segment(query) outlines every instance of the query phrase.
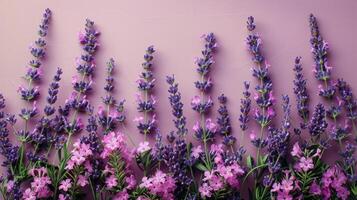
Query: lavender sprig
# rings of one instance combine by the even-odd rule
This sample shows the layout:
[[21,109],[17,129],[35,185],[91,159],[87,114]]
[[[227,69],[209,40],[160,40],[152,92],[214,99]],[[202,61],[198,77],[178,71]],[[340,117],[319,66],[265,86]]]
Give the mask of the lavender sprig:
[[256,95],[254,98],[260,110],[256,109],[255,112],[255,119],[261,127],[260,136],[256,138],[255,133],[251,134],[252,143],[258,148],[257,155],[257,160],[259,156],[260,149],[265,147],[266,143],[265,139],[263,138],[264,128],[269,127],[273,117],[275,116],[275,112],[272,106],[274,105],[275,99],[273,95],[272,86],[272,82],[269,76],[268,71],[269,65],[265,61],[265,59],[261,52],[260,48],[262,43],[261,39],[258,34],[252,32],[255,28],[254,19],[252,16],[248,18],[247,27],[250,32],[251,32],[246,39],[247,46],[249,51],[253,57],[252,59],[256,66],[252,69],[253,77],[256,77],[260,83],[256,86]]
[[[83,129],[83,125],[81,119],[77,116],[81,112],[92,112],[92,107],[88,101],[87,96],[92,89],[92,85],[93,83],[92,78],[94,73],[95,65],[95,54],[99,47],[97,39],[100,33],[95,29],[93,20],[86,19],[85,30],[79,34],[79,41],[82,46],[83,52],[81,56],[77,61],[76,69],[78,73],[79,77],[77,75],[73,77],[72,82],[73,88],[74,90],[71,96],[66,101],[64,107],[59,110],[61,122],[63,130],[68,136],[66,144],[67,148],[68,146],[72,135],[79,132]],[[71,110],[74,111],[71,120],[69,115]]]
[[[48,151],[50,151],[53,141],[56,136],[54,135],[53,134],[55,126],[55,121],[51,117],[56,111],[56,109],[54,105],[56,103],[60,85],[59,84],[60,79],[61,81],[62,69],[58,68],[55,75],[54,74],[53,80],[48,89],[48,95],[46,98],[47,104],[44,109],[44,114],[46,115],[40,118],[42,119],[39,120],[31,134],[31,141],[35,147],[34,155],[37,151],[38,150],[39,150],[49,147]],[[30,157],[34,158],[37,156],[30,154]],[[40,160],[44,160],[41,157]]]
[[[45,10],[40,26],[39,24],[38,38],[30,48],[30,52],[33,57],[30,61],[27,67],[28,68],[24,78],[27,81],[28,85],[27,87],[21,86],[19,87],[18,91],[22,99],[33,104],[31,108],[22,108],[19,115],[25,122],[25,128],[16,132],[21,143],[28,142],[30,138],[30,134],[28,131],[28,121],[32,118],[38,113],[36,101],[40,95],[39,87],[33,85],[41,80],[41,76],[42,72],[41,73],[42,60],[44,59],[45,55],[46,42],[45,37],[47,34],[51,16],[52,15],[51,10],[47,8]],[[23,150],[24,147],[21,147],[21,155],[24,155]]]
[[295,64],[293,69],[295,73],[294,88],[294,92],[296,96],[296,100],[297,102],[296,107],[298,111],[299,116],[302,118],[303,122],[301,125],[301,128],[305,128],[309,118],[309,110],[308,106],[309,100],[309,95],[307,91],[306,84],[306,80],[302,72],[303,68],[302,67],[301,61],[301,57],[296,57],[295,60]]
[[251,108],[251,100],[250,98],[251,94],[249,90],[250,84],[249,82],[245,81],[244,84],[243,98],[241,98],[240,103],[241,101],[240,110],[239,120],[240,122],[240,127],[242,131],[241,138],[241,142],[239,143],[243,144],[243,139],[244,133],[248,128],[248,123],[250,119],[249,115]]
[[216,132],[216,124],[214,124],[210,118],[206,119],[206,115],[209,111],[213,104],[211,97],[207,97],[208,91],[212,88],[213,84],[211,78],[209,77],[209,73],[214,62],[213,55],[217,45],[216,39],[213,33],[211,33],[202,36],[205,42],[204,49],[202,52],[202,57],[196,59],[197,71],[200,76],[200,80],[195,82],[195,86],[200,92],[200,96],[196,96],[192,99],[191,103],[192,109],[200,114],[200,121],[197,121],[193,128],[196,138],[202,141],[204,144],[206,158],[206,164],[208,169],[212,169],[211,163],[211,159],[208,151],[207,142],[213,140],[214,136]]
[[[139,79],[137,80],[138,88],[142,93],[142,97],[139,93],[137,96],[137,101],[138,105],[137,110],[143,113],[144,117],[139,117],[134,120],[138,123],[137,127],[141,134],[144,134],[145,138],[145,142],[148,134],[154,134],[156,130],[156,116],[154,112],[155,108],[156,100],[154,96],[152,95],[152,91],[155,85],[155,80],[152,69],[153,67],[153,54],[155,51],[154,46],[149,46],[146,50],[144,57],[144,62],[142,65],[144,71],[141,74]],[[148,115],[152,115],[151,117]]]
[[166,81],[169,85],[169,87],[168,91],[170,95],[169,98],[170,104],[172,108],[172,115],[176,118],[173,121],[175,125],[176,129],[176,135],[179,137],[183,138],[187,134],[188,130],[186,127],[186,118],[183,113],[183,104],[181,100],[181,94],[178,90],[178,83],[175,82],[175,79],[173,75],[172,76],[168,76],[166,77]]
[[[118,102],[113,95],[113,91],[115,87],[114,84],[114,80],[113,73],[115,66],[115,64],[114,59],[111,58],[107,63],[107,71],[106,84],[104,88],[106,92],[106,96],[101,98],[105,106],[105,108],[102,107],[104,106],[100,106],[98,110],[98,121],[99,123],[102,127],[104,131],[104,134],[106,134],[113,130],[117,127],[118,123],[124,123],[125,119],[125,116],[123,112],[124,110],[124,106],[125,100],[122,100]],[[114,110],[111,109],[114,108]]]
[[15,175],[13,171],[11,169],[16,162],[17,162],[19,158],[19,154],[18,151],[19,147],[12,145],[9,139],[9,133],[8,124],[15,123],[15,119],[5,113],[4,109],[6,105],[5,104],[5,99],[1,93],[0,95],[0,152],[5,158],[5,159],[2,164],[2,166],[7,167],[9,172],[10,177]]
[[318,143],[320,139],[322,139],[323,134],[325,131],[328,125],[326,118],[326,111],[324,107],[321,103],[320,103],[315,106],[315,107],[311,120],[310,120],[308,128],[311,136],[312,141],[316,143],[317,141]]
[[357,118],[357,110],[356,112],[357,106],[357,102],[353,95],[352,91],[350,87],[347,82],[342,79],[338,79],[337,86],[338,91],[342,99],[343,104],[347,113],[346,115],[347,117],[350,121],[353,127],[353,131],[355,131],[357,138],[357,130],[355,122]]
[[218,111],[219,116],[217,118],[217,123],[219,127],[218,128],[217,132],[221,134],[223,137],[223,144],[231,148],[232,152],[234,148],[233,147],[236,141],[236,139],[232,134],[232,128],[230,119],[227,107],[226,105],[227,101],[227,97],[223,94],[221,94],[218,98],[218,100],[220,104]]
[[311,14],[309,20],[310,25],[311,35],[310,43],[312,47],[311,52],[312,50],[314,60],[315,62],[315,68],[314,70],[315,74],[315,78],[318,80],[323,81],[325,87],[321,86],[320,87],[319,95],[326,98],[330,99],[334,96],[336,88],[335,88],[333,84],[330,84],[331,76],[331,69],[333,68],[328,65],[328,45],[326,41],[324,40],[320,34],[319,29],[316,18],[313,14]]

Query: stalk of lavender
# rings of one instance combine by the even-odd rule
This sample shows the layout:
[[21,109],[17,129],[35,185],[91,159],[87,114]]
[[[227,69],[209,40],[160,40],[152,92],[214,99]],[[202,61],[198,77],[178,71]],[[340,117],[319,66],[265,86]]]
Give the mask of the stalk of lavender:
[[319,29],[316,18],[313,14],[311,14],[309,20],[310,24],[311,36],[310,42],[312,49],[311,49],[315,63],[315,69],[313,70],[315,74],[315,78],[320,81],[324,82],[324,88],[323,86],[319,86],[320,88],[319,95],[328,99],[330,99],[334,96],[335,92],[335,88],[333,84],[330,84],[331,78],[331,71],[332,67],[329,67],[327,57],[328,59],[328,46],[327,42],[323,40],[322,36],[320,34]]
[[[310,44],[311,44],[313,56],[315,63],[315,68],[314,70],[316,79],[323,82],[324,85],[319,85],[319,95],[329,100],[333,100],[329,109],[327,109],[327,116],[333,120],[334,124],[331,129],[330,136],[332,139],[338,141],[341,150],[343,149],[342,140],[347,137],[348,131],[349,133],[349,128],[347,124],[343,127],[336,120],[341,116],[342,112],[342,103],[335,94],[337,89],[336,84],[332,82],[331,73],[331,67],[328,62],[328,50],[329,48],[327,42],[323,38],[320,33],[316,18],[312,13],[309,18],[311,34]],[[337,104],[333,102],[337,100]]]
[[355,132],[357,138],[357,130],[355,122],[357,118],[357,111],[356,113],[357,106],[357,102],[353,95],[352,91],[350,87],[347,82],[342,79],[338,79],[337,86],[338,91],[342,99],[343,103],[344,106],[347,113],[347,117],[350,121],[353,127],[353,131]]
[[106,92],[106,96],[101,98],[105,107],[104,109],[101,105],[98,110],[98,121],[99,123],[102,127],[104,131],[104,134],[108,134],[111,131],[115,130],[116,126],[117,128],[118,123],[124,123],[125,119],[125,115],[123,114],[124,104],[124,100],[118,102],[113,95],[113,91],[115,87],[114,84],[114,80],[113,73],[115,66],[115,64],[114,59],[111,58],[107,63],[107,71],[106,84],[104,88]]
[[212,165],[210,155],[208,151],[207,142],[212,141],[216,131],[216,126],[210,118],[205,119],[208,112],[213,105],[213,101],[207,94],[213,85],[211,78],[209,77],[209,73],[214,62],[213,54],[217,46],[216,39],[213,33],[211,33],[202,36],[205,42],[204,49],[202,52],[202,57],[196,59],[195,63],[197,64],[197,71],[200,76],[200,80],[195,82],[195,86],[200,92],[200,96],[196,96],[192,99],[191,103],[192,109],[200,114],[200,121],[197,121],[193,128],[196,138],[200,140],[204,143],[205,155],[205,164],[208,169],[212,169]]
[[291,109],[290,100],[288,95],[283,95],[282,98],[283,102],[282,106],[284,114],[281,126],[281,128],[277,129],[269,126],[268,139],[268,143],[267,147],[268,153],[268,157],[269,175],[265,176],[263,180],[264,188],[263,192],[261,196],[264,197],[267,190],[267,188],[271,187],[271,184],[275,181],[279,179],[279,174],[282,170],[282,161],[286,160],[286,156],[288,151],[290,135],[290,131],[289,130],[291,126],[290,117]]
[[4,156],[5,160],[3,160],[2,166],[7,167],[8,173],[8,177],[6,178],[10,179],[14,178],[14,168],[19,158],[19,147],[17,146],[12,145],[9,139],[9,134],[10,130],[8,128],[8,124],[14,123],[16,122],[15,118],[11,117],[11,116],[6,114],[4,110],[6,105],[5,104],[5,99],[1,93],[0,96],[0,153]]
[[48,148],[48,152],[50,151],[56,135],[51,134],[54,132],[55,124],[54,118],[50,118],[56,111],[54,104],[56,103],[57,99],[58,92],[60,87],[59,82],[61,80],[62,70],[61,68],[58,68],[55,75],[54,74],[53,80],[50,84],[48,90],[48,95],[46,98],[47,104],[44,109],[44,116],[39,120],[31,134],[31,141],[35,147],[34,154],[30,153],[28,155],[29,160],[34,162],[45,159],[40,157],[36,156],[37,151],[46,150],[44,149]]
[[137,127],[141,134],[144,134],[145,142],[148,134],[154,134],[156,130],[156,121],[154,112],[155,108],[156,98],[152,95],[152,91],[155,85],[155,79],[153,75],[152,69],[153,65],[153,54],[155,50],[153,46],[149,46],[146,50],[146,54],[144,56],[144,62],[142,65],[144,71],[141,74],[139,79],[137,80],[138,88],[142,93],[137,95],[137,100],[138,106],[137,108],[139,112],[143,113],[144,117],[138,117],[134,120],[138,123]]
[[[181,100],[181,94],[178,90],[178,84],[175,80],[174,76],[166,76],[166,81],[169,85],[169,99],[172,110],[172,114],[174,117],[173,121],[176,127],[176,131],[170,133],[167,137],[169,142],[174,144],[165,145],[164,149],[163,158],[171,173],[172,173],[176,183],[175,197],[180,197],[184,198],[189,191],[192,184],[195,180],[194,178],[192,166],[189,165],[190,161],[190,154],[191,144],[187,144],[185,136],[187,135],[188,130],[186,127],[186,118],[183,113],[183,104]],[[191,176],[187,175],[191,173]]]
[[308,122],[309,116],[309,111],[308,107],[309,99],[309,95],[307,91],[306,84],[306,80],[302,72],[303,68],[302,67],[301,61],[301,57],[296,57],[295,60],[295,64],[293,69],[295,73],[295,80],[293,81],[294,85],[294,92],[296,96],[296,100],[297,102],[296,106],[299,115],[303,121],[300,126],[301,128],[305,129]]
[[219,125],[218,132],[219,133],[223,136],[223,144],[230,148],[233,153],[234,151],[234,145],[236,141],[236,139],[232,134],[232,130],[231,123],[227,107],[226,102],[227,104],[227,97],[223,94],[221,94],[218,98],[218,100],[220,104],[218,111],[219,116],[217,118],[217,124]]
[[33,86],[41,80],[41,69],[42,61],[45,57],[45,53],[46,43],[45,38],[47,34],[48,29],[51,16],[51,10],[46,9],[43,15],[42,21],[39,26],[38,38],[30,48],[30,52],[33,57],[28,64],[27,68],[28,68],[24,78],[27,82],[27,86],[20,86],[18,91],[22,99],[28,102],[33,104],[31,108],[25,108],[21,109],[19,116],[25,121],[25,125],[23,129],[15,132],[21,142],[19,164],[19,169],[21,169],[26,165],[24,164],[25,148],[24,143],[29,142],[30,136],[28,129],[28,122],[37,114],[38,110],[36,105],[36,101],[40,95],[38,86]]
[[260,149],[264,148],[267,144],[266,140],[263,136],[265,128],[269,126],[273,117],[274,117],[275,113],[273,106],[275,100],[273,96],[272,86],[272,82],[269,76],[268,71],[269,66],[266,62],[264,57],[261,52],[260,48],[262,43],[261,39],[258,34],[254,33],[253,32],[255,28],[254,18],[250,15],[247,22],[247,28],[250,33],[246,39],[248,49],[252,56],[252,59],[256,66],[252,70],[254,78],[255,77],[258,79],[259,83],[256,87],[256,95],[254,98],[259,108],[255,110],[255,119],[260,126],[260,136],[256,137],[255,132],[250,135],[252,142],[257,148],[257,160],[259,160],[260,153]]
[[[78,115],[81,112],[91,112],[92,108],[87,98],[87,96],[92,89],[92,77],[94,72],[95,66],[95,54],[98,49],[99,45],[97,40],[99,33],[94,26],[94,22],[88,19],[87,18],[85,26],[85,30],[79,34],[79,41],[82,46],[83,52],[81,56],[77,61],[76,69],[79,74],[72,78],[72,83],[74,91],[70,97],[66,101],[64,107],[59,110],[64,132],[68,135],[68,137],[65,145],[66,149],[70,143],[72,135],[81,131],[83,127],[81,119]],[[71,112],[73,110],[72,116],[70,116]]]
[[170,95],[169,98],[170,104],[172,108],[172,114],[175,118],[173,120],[174,123],[176,128],[176,135],[181,138],[184,138],[187,134],[188,130],[186,127],[186,118],[183,113],[183,104],[181,100],[181,94],[178,90],[178,83],[175,82],[175,80],[174,76],[167,76],[165,81],[169,84],[169,88],[168,91]]
[[248,125],[249,119],[250,121],[249,115],[251,108],[251,100],[250,98],[251,94],[249,91],[250,83],[246,81],[244,83],[243,99],[242,97],[240,101],[241,102],[240,109],[240,114],[239,119],[240,123],[240,127],[242,131],[240,144],[243,144],[243,140],[244,132],[248,129]]
[[323,139],[323,134],[328,126],[328,124],[326,118],[326,111],[324,107],[321,103],[320,103],[315,106],[315,107],[311,120],[310,120],[308,128],[311,136],[311,141],[314,143],[320,143],[321,146],[324,147],[326,146],[325,142]]

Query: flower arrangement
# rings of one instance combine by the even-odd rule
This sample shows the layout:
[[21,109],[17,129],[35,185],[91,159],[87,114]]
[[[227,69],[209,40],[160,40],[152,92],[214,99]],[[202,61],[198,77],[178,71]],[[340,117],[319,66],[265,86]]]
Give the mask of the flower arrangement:
[[[84,30],[78,36],[83,52],[76,61],[77,72],[72,81],[73,91],[63,105],[55,106],[59,94],[62,69],[58,68],[49,86],[45,104],[42,113],[36,102],[41,97],[39,88],[43,67],[42,62],[45,57],[46,37],[50,25],[51,11],[46,8],[38,32],[39,39],[29,48],[33,57],[30,61],[24,79],[27,83],[26,87],[20,86],[18,92],[27,105],[17,115],[6,112],[4,96],[0,94],[0,152],[4,158],[3,165],[6,169],[0,179],[0,192],[3,199],[16,200],[54,199],[65,200],[76,199],[119,200],[228,199],[241,200],[246,192],[252,200],[275,199],[279,200],[300,199],[357,199],[357,182],[355,153],[357,139],[352,139],[356,132],[357,104],[349,84],[341,78],[334,79],[328,60],[328,47],[319,30],[316,17],[311,14],[309,18],[311,33],[310,43],[313,57],[315,78],[322,83],[319,87],[319,94],[324,100],[314,106],[313,112],[309,110],[309,94],[303,72],[301,57],[296,57],[292,67],[295,78],[293,82],[298,121],[292,121],[292,107],[289,95],[282,95],[282,123],[276,123],[277,102],[273,92],[273,82],[269,73],[270,66],[262,53],[262,38],[256,32],[257,27],[253,17],[248,17],[246,43],[253,62],[252,74],[256,81],[255,91],[251,91],[251,82],[244,81],[239,115],[240,137],[236,137],[229,112],[228,97],[222,94],[214,98],[210,92],[214,82],[210,72],[215,64],[214,57],[218,47],[216,36],[212,33],[203,35],[204,46],[200,57],[195,60],[199,79],[193,84],[199,93],[191,99],[191,107],[198,117],[191,131],[187,126],[182,96],[174,75],[166,77],[170,105],[174,129],[162,137],[154,111],[157,101],[155,97],[154,58],[155,49],[152,45],[146,49],[142,71],[138,80],[137,108],[139,115],[133,120],[144,139],[137,146],[124,129],[126,119],[124,107],[125,100],[117,100],[114,94],[116,64],[113,58],[107,62],[105,83],[101,105],[95,110],[88,98],[91,93],[96,65],[95,56],[99,48],[99,34],[93,21],[87,19]],[[326,150],[336,145],[340,157],[335,163],[329,164],[324,161]],[[256,149],[256,155],[247,155],[244,144],[247,137]],[[218,101],[216,121],[211,116],[214,107],[214,99]],[[15,135],[18,141],[14,144],[10,139],[10,134]],[[255,120],[259,132],[249,126]],[[198,142],[190,141],[191,134]],[[18,118],[24,121],[23,125],[18,123]],[[47,159],[53,154],[55,161]],[[128,139],[135,147],[128,145]],[[154,143],[148,138],[155,138]]]

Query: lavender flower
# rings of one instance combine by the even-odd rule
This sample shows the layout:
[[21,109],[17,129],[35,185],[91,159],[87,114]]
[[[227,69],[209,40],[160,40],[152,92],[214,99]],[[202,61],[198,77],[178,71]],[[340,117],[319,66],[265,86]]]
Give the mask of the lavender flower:
[[[70,142],[71,136],[76,133],[80,132],[83,128],[81,118],[77,118],[78,112],[87,112],[91,113],[93,109],[88,100],[87,96],[92,89],[92,79],[94,72],[95,66],[95,62],[94,58],[99,46],[97,39],[100,33],[95,29],[93,21],[87,19],[86,22],[84,31],[79,33],[79,41],[82,46],[83,51],[84,51],[80,58],[77,61],[77,65],[76,69],[81,78],[77,76],[73,76],[72,83],[74,91],[67,100],[63,108],[61,106],[59,109],[60,116],[59,117],[62,129],[58,129],[65,132],[68,134],[67,147]],[[71,110],[75,111],[73,114],[73,118],[70,122],[69,115]]]
[[[156,100],[154,96],[152,95],[152,91],[155,85],[154,83],[155,81],[152,70],[153,64],[153,54],[155,50],[153,46],[149,46],[146,51],[144,58],[145,61],[142,66],[144,70],[141,74],[139,79],[137,81],[138,85],[138,89],[143,93],[143,96],[138,95],[137,98],[138,107],[137,108],[138,111],[144,113],[144,117],[137,117],[134,121],[138,122],[137,128],[139,129],[140,133],[144,134],[146,139],[146,134],[154,134],[156,129],[156,121],[154,112],[155,108]],[[151,120],[148,115],[152,114]]]
[[307,121],[309,117],[309,112],[308,105],[309,97],[306,86],[306,80],[302,72],[303,68],[302,67],[301,61],[301,57],[296,57],[295,60],[295,64],[293,69],[295,72],[294,88],[294,92],[296,96],[297,104],[296,106],[298,111],[299,116],[302,118],[304,123],[300,125],[303,128],[305,128]]
[[[125,116],[123,112],[124,108],[124,100],[118,102],[113,95],[113,91],[115,87],[114,84],[114,80],[113,73],[115,66],[114,59],[110,59],[107,63],[107,73],[106,84],[104,88],[106,92],[106,96],[101,98],[105,106],[105,110],[102,106],[99,107],[98,112],[98,120],[99,124],[103,127],[104,133],[105,134],[109,133],[109,132],[114,130],[117,127],[118,123],[124,123],[125,119]],[[114,108],[114,110],[110,109]]]
[[310,43],[312,47],[313,59],[314,57],[315,65],[315,71],[314,69],[316,79],[324,82],[325,87],[321,86],[320,85],[320,90],[319,95],[329,99],[333,97],[335,93],[336,87],[335,89],[334,85],[330,84],[331,74],[331,69],[332,69],[328,64],[328,46],[327,42],[323,40],[322,36],[320,34],[319,29],[316,18],[313,14],[311,14],[309,20],[310,24],[311,36]]
[[210,77],[208,77],[213,63],[214,63],[213,54],[217,46],[216,39],[213,33],[211,33],[202,36],[205,42],[204,49],[202,52],[202,58],[197,58],[195,62],[197,66],[197,71],[200,76],[200,81],[196,81],[195,85],[198,90],[200,90],[201,96],[196,96],[192,99],[191,103],[192,109],[196,111],[200,114],[201,118],[201,123],[197,122],[194,127],[195,135],[197,138],[205,142],[212,139],[215,133],[215,128],[208,128],[207,125],[215,126],[215,124],[211,123],[211,119],[205,120],[205,116],[213,105],[213,100],[209,97],[206,99],[207,94],[213,85]]
[[220,133],[223,137],[223,143],[227,146],[231,146],[232,148],[235,142],[236,142],[236,138],[230,133],[232,133],[232,129],[229,115],[228,110],[226,105],[227,101],[227,97],[223,94],[221,94],[218,98],[218,100],[220,104],[220,106],[218,110],[219,117],[217,119],[217,123],[219,127],[218,129],[218,133]]
[[24,79],[28,81],[28,88],[22,87],[24,86],[20,86],[19,92],[21,96],[21,98],[29,102],[31,102],[37,99],[40,95],[38,87],[33,87],[34,82],[36,82],[40,81],[41,77],[41,73],[42,73],[40,68],[42,64],[42,60],[45,56],[45,51],[46,45],[45,36],[47,35],[50,19],[52,14],[50,9],[47,8],[44,13],[43,16],[41,23],[39,26],[39,30],[38,33],[39,37],[30,48],[30,52],[34,58],[29,62],[27,72],[24,77]]
[[172,114],[175,118],[173,121],[177,130],[176,131],[176,135],[180,137],[184,137],[187,133],[188,131],[186,127],[186,118],[183,114],[183,104],[181,100],[181,94],[178,90],[178,83],[175,82],[175,79],[173,75],[172,76],[168,76],[166,77],[166,81],[169,85],[170,86],[168,90],[169,94],[170,94],[169,98],[170,104],[172,108]]
[[[7,167],[8,167],[10,173],[13,173],[10,171],[10,167],[14,165],[18,160],[19,156],[18,151],[19,147],[12,145],[9,139],[9,130],[7,126],[12,123],[12,119],[7,117],[12,117],[7,115],[4,111],[5,106],[5,100],[2,94],[0,94],[0,152],[5,158],[5,160],[3,160],[2,166]],[[15,174],[10,174],[13,175]]]
[[[57,101],[57,97],[59,88],[59,81],[61,80],[62,70],[63,69],[58,68],[53,78],[53,82],[50,85],[48,91],[48,95],[46,99],[47,100],[47,104],[44,109],[45,116],[41,117],[41,118],[36,125],[34,129],[31,133],[31,135],[30,133],[31,141],[35,147],[35,154],[37,150],[39,150],[43,149],[47,147],[51,147],[55,137],[53,134],[55,125],[54,124],[54,119],[50,118],[50,116],[54,114],[56,110],[53,104]],[[31,155],[31,157],[37,156],[35,155]]]
[[347,118],[351,121],[353,128],[357,135],[357,130],[356,128],[355,121],[357,118],[357,114],[356,110],[357,106],[357,102],[353,96],[352,90],[351,89],[349,85],[342,79],[338,79],[337,86],[339,93],[342,99],[343,105],[347,113]]
[[281,168],[281,160],[286,156],[289,143],[290,134],[289,129],[291,125],[290,122],[290,110],[291,106],[289,100],[289,96],[285,95],[281,98],[283,99],[283,103],[282,107],[284,112],[284,116],[282,121],[282,125],[280,129],[276,129],[271,127],[269,128],[268,141],[268,148],[267,146],[268,154],[268,159],[269,167],[271,172],[274,173],[278,172]]
[[[275,101],[272,91],[272,82],[268,74],[269,65],[265,62],[263,67],[263,62],[265,61],[264,57],[261,52],[260,48],[262,43],[261,39],[258,34],[254,33],[250,33],[246,39],[247,46],[249,51],[253,57],[252,60],[257,66],[252,69],[253,73],[253,77],[255,77],[259,80],[259,84],[255,88],[257,93],[254,98],[260,110],[256,109],[255,112],[255,119],[261,127],[261,133],[258,139],[254,134],[250,136],[253,143],[260,148],[265,144],[263,137],[264,128],[269,126],[272,120],[275,115],[275,111],[272,107]],[[255,28],[254,19],[253,17],[249,17],[247,22],[249,31],[254,31]]]
[[326,120],[326,112],[324,106],[320,103],[316,105],[312,116],[312,119],[310,120],[308,128],[311,135],[315,140],[321,138],[322,135],[325,131],[328,125],[327,121]]
[[239,119],[240,123],[240,127],[242,131],[243,132],[247,130],[248,128],[247,123],[248,125],[249,119],[249,113],[251,109],[251,100],[250,98],[251,94],[249,91],[250,83],[246,81],[245,80],[244,85],[243,98],[239,101],[241,102],[240,109],[240,114]]

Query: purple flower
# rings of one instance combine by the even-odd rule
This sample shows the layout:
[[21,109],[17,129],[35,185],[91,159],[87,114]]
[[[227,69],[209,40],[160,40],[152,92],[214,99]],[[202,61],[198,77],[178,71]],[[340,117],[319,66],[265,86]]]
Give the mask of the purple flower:
[[[199,113],[201,119],[201,123],[197,122],[193,128],[195,133],[196,138],[203,141],[206,147],[208,141],[213,140],[216,130],[216,125],[209,119],[205,119],[205,116],[213,105],[213,102],[211,98],[206,96],[213,85],[212,81],[210,77],[208,77],[209,74],[214,61],[213,55],[217,46],[216,39],[213,33],[209,33],[202,36],[205,42],[204,47],[202,51],[202,57],[196,59],[197,71],[200,76],[200,80],[195,82],[195,86],[200,92],[201,96],[196,96],[192,99],[191,104],[192,109]],[[207,157],[208,155],[207,151],[206,153]]]
[[294,94],[295,92],[297,102],[296,107],[298,111],[299,116],[303,119],[304,124],[301,126],[304,127],[304,125],[307,121],[309,117],[309,108],[308,110],[309,97],[306,86],[306,80],[302,72],[303,68],[302,67],[301,61],[301,57],[296,57],[295,62],[294,68],[293,69],[295,72],[294,88]]
[[19,91],[20,94],[22,99],[30,102],[35,100],[39,97],[39,93],[38,89],[34,89],[37,87],[33,87],[33,84],[40,81],[41,77],[40,77],[42,73],[40,68],[42,64],[42,60],[45,56],[45,52],[46,44],[45,37],[47,34],[48,29],[50,20],[52,14],[50,9],[47,8],[45,11],[40,25],[39,24],[38,38],[30,48],[30,52],[34,58],[29,62],[27,71],[24,77],[29,83],[27,88],[22,87]]
[[251,108],[251,100],[250,98],[251,94],[249,91],[250,83],[246,81],[244,83],[244,87],[243,98],[239,101],[241,102],[240,109],[240,114],[239,118],[240,124],[240,128],[241,128],[243,132],[248,129],[248,127],[247,125],[249,121],[249,115]]
[[[9,139],[9,131],[8,127],[9,121],[7,117],[7,115],[4,111],[5,105],[5,99],[1,93],[0,95],[0,152],[5,158],[3,161],[2,165],[8,167],[11,165],[16,163],[19,157],[18,151],[19,147],[12,145]],[[11,121],[10,124],[11,126]]]
[[248,47],[248,50],[252,56],[252,59],[256,66],[252,68],[253,77],[256,77],[260,83],[255,87],[257,93],[254,98],[259,108],[255,110],[255,115],[254,119],[257,121],[260,126],[262,131],[259,138],[254,138],[254,140],[250,139],[256,147],[261,147],[265,146],[266,141],[262,138],[264,129],[265,127],[269,127],[273,117],[275,116],[275,112],[272,106],[275,102],[272,89],[272,82],[269,76],[268,69],[270,66],[265,60],[265,59],[261,52],[261,47],[262,41],[259,35],[251,31],[255,30],[254,17],[249,17],[247,22],[248,26],[247,27],[250,33],[246,39],[246,43]]
[[105,92],[106,90],[106,94],[102,99],[103,104],[104,102],[105,108],[105,112],[103,107],[99,105],[98,112],[98,122],[102,127],[104,131],[104,134],[106,134],[113,130],[117,127],[118,123],[123,123],[125,120],[124,110],[124,106],[125,100],[123,100],[118,102],[113,95],[114,88],[115,88],[114,84],[114,80],[113,73],[114,72],[115,64],[114,59],[111,58],[107,63],[107,71],[106,84],[104,88]]
[[[72,81],[73,89],[74,90],[70,97],[66,101],[64,107],[59,107],[58,111],[60,115],[56,117],[56,122],[58,125],[56,129],[58,133],[64,132],[69,135],[66,144],[67,144],[67,147],[70,142],[71,136],[79,132],[84,128],[82,123],[81,118],[77,117],[78,113],[82,112],[93,113],[93,108],[87,98],[87,96],[92,89],[92,85],[93,83],[92,78],[94,74],[95,65],[95,54],[99,47],[98,38],[100,34],[96,29],[93,21],[86,19],[86,22],[84,31],[80,33],[81,36],[79,41],[82,47],[83,51],[82,55],[76,61],[76,68],[78,75],[74,76]],[[70,115],[73,110],[72,116]]]
[[312,137],[317,139],[320,138],[325,131],[328,125],[328,124],[326,120],[326,112],[324,106],[320,103],[316,105],[313,114],[312,119],[310,120],[308,128],[309,128],[309,131]]
[[170,86],[168,90],[169,94],[170,94],[169,99],[172,110],[172,114],[175,118],[174,117],[173,121],[177,130],[176,131],[176,135],[180,137],[184,137],[187,134],[188,130],[186,127],[186,118],[183,113],[183,104],[181,100],[181,94],[178,90],[178,83],[175,82],[175,80],[174,76],[166,76],[166,81],[169,85]]
[[343,105],[347,113],[346,114],[347,118],[351,121],[353,128],[353,132],[354,130],[357,135],[356,124],[355,126],[355,121],[357,118],[357,114],[356,110],[357,106],[357,102],[353,95],[352,91],[348,83],[342,79],[338,79],[337,83],[336,85],[339,93],[342,99]]
[[268,152],[268,161],[270,169],[271,172],[275,173],[279,171],[281,163],[279,161],[283,160],[287,153],[287,149],[289,145],[290,131],[289,133],[290,123],[290,108],[291,106],[289,100],[289,96],[285,95],[281,98],[283,99],[283,103],[282,107],[284,112],[284,116],[282,121],[282,125],[280,129],[276,129],[271,127],[269,127],[268,132],[268,136],[267,140],[268,146],[267,148]]
[[[154,86],[155,79],[154,79],[152,70],[153,64],[153,54],[155,51],[153,46],[149,46],[146,51],[146,53],[144,56],[144,62],[142,65],[144,71],[142,72],[138,81],[137,80],[138,85],[138,89],[143,93],[142,96],[138,93],[137,100],[138,105],[137,110],[143,113],[144,117],[137,118],[141,120],[133,120],[138,122],[137,128],[138,128],[140,133],[145,135],[145,141],[147,134],[154,134],[156,130],[156,125],[155,112],[154,114],[156,100],[152,93]],[[151,114],[151,119],[149,118]]]
[[218,98],[218,100],[220,104],[220,106],[218,110],[219,117],[217,119],[217,123],[219,127],[218,129],[218,133],[220,133],[223,137],[223,143],[228,146],[233,146],[236,141],[236,139],[232,134],[231,136],[232,130],[229,114],[228,111],[226,104],[227,102],[227,97],[223,94],[221,94]]
[[315,75],[315,78],[325,83],[325,88],[321,88],[320,91],[319,95],[327,98],[331,98],[334,95],[335,91],[335,87],[332,85],[328,84],[331,78],[331,68],[328,64],[327,58],[328,56],[328,46],[327,42],[323,40],[322,36],[320,34],[319,29],[316,18],[313,14],[311,14],[309,19],[311,34],[310,45],[311,43],[313,56],[315,63],[315,67],[314,71]]

